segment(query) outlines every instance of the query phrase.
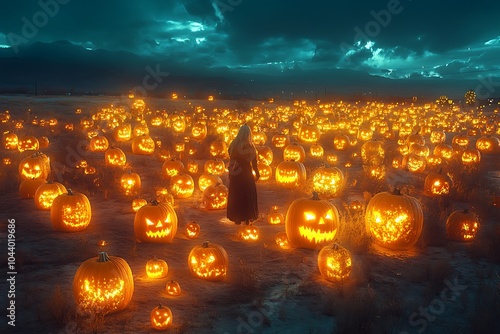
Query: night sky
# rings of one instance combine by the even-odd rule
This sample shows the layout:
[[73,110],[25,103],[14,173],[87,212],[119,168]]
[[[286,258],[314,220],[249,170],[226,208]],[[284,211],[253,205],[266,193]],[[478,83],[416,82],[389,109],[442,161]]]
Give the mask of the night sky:
[[[492,0],[467,2],[446,0],[337,1],[333,0],[193,0],[149,1],[42,0],[10,2],[1,6],[0,21],[0,92],[18,89],[30,89],[34,79],[47,89],[52,87],[81,91],[92,90],[110,92],[141,84],[141,78],[148,74],[147,67],[169,74],[151,94],[177,89],[187,94],[213,93],[286,95],[292,93],[313,96],[327,94],[438,95],[462,96],[467,89],[477,89],[482,97],[500,96],[500,54],[500,2]],[[36,31],[26,28],[32,24]]]

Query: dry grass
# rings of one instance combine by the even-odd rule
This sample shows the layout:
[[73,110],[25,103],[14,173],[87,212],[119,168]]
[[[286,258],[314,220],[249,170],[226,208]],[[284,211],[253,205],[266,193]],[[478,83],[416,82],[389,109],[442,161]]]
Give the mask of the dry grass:
[[258,271],[254,265],[250,265],[240,258],[238,268],[233,272],[232,277],[233,277],[232,282],[233,296],[238,303],[245,303],[254,301],[258,300],[262,296],[262,292],[259,286],[259,276]]
[[371,236],[366,231],[364,220],[364,211],[354,211],[350,209],[348,203],[342,200],[342,205],[339,209],[340,221],[340,227],[337,236],[338,243],[345,247],[354,254],[363,254],[368,251],[373,241]]
[[498,311],[500,308],[500,291],[497,287],[489,285],[481,285],[477,294],[475,302],[475,307],[473,307],[474,313],[472,314],[470,332],[473,333],[496,333],[500,332],[500,319],[498,316]]
[[46,300],[46,311],[51,320],[57,325],[61,326],[69,321],[75,317],[75,311],[72,306],[68,302],[68,296],[64,293],[59,285],[57,285],[54,290],[53,294]]

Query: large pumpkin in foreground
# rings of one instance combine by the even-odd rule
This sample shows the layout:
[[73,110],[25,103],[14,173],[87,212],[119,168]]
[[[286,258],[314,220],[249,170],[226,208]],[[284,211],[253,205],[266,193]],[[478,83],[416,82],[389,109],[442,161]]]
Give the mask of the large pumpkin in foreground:
[[366,208],[365,221],[367,232],[373,236],[375,243],[386,248],[394,250],[404,250],[413,246],[420,236],[423,226],[423,212],[420,203],[414,197],[402,195],[397,188],[394,193],[384,192],[376,194],[370,201]]
[[51,215],[51,221],[55,230],[69,232],[74,232],[83,230],[90,224],[91,218],[91,207],[87,196],[81,193],[73,192],[69,188],[67,193],[57,196],[53,201],[50,209]]
[[324,200],[320,200],[316,192],[312,198],[300,198],[291,203],[287,211],[285,219],[285,228],[290,245],[294,247],[301,248],[315,249],[319,246],[324,246],[334,240],[339,226],[339,214],[337,208],[331,202]]
[[73,282],[73,291],[75,300],[78,306],[83,310],[88,312],[104,314],[120,311],[126,307],[131,300],[134,290],[134,282],[132,272],[130,267],[125,260],[119,257],[109,256],[104,252],[100,252],[98,257],[89,259],[82,263],[75,274]]
[[227,274],[228,268],[228,255],[225,249],[221,246],[217,244],[210,244],[208,241],[199,246],[195,246],[190,252],[188,258],[188,266],[192,275],[195,277],[213,281],[223,280]]

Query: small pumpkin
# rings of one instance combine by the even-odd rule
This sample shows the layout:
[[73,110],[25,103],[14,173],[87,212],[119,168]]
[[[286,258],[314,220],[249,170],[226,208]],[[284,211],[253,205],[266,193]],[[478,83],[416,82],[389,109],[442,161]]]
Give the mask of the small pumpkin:
[[349,277],[352,269],[352,257],[349,251],[345,248],[336,244],[323,247],[320,251],[317,258],[318,262],[318,266],[321,276],[326,279],[330,281],[336,282],[345,280]]
[[40,186],[36,191],[34,198],[35,204],[39,210],[50,210],[52,205],[55,198],[67,192],[66,188],[62,183],[49,181]]
[[167,307],[163,306],[160,304],[151,311],[150,316],[150,322],[152,327],[157,330],[164,330],[169,329],[172,325],[173,321],[172,316],[172,311]]
[[447,219],[446,224],[446,230],[447,238],[457,241],[470,241],[474,239],[478,230],[480,223],[478,218],[473,212],[466,210],[457,210],[451,213]]
[[248,224],[250,225],[241,225],[238,229],[238,238],[243,241],[249,241],[249,242],[258,240],[260,236],[260,229],[256,226],[252,224]]
[[153,202],[140,208],[135,214],[134,223],[134,231],[136,239],[142,242],[165,243],[171,242],[175,236],[177,229],[177,216],[175,210],[168,203],[159,203],[153,200]]
[[201,229],[200,225],[193,221],[186,224],[186,228],[185,233],[186,231],[186,237],[190,239],[194,239],[198,237]]
[[92,212],[90,203],[86,195],[82,193],[74,192],[68,188],[67,193],[57,196],[53,201],[50,209],[51,213],[51,221],[55,230],[69,232],[75,232],[83,230],[90,224],[91,220]]
[[146,266],[146,273],[149,279],[150,278],[161,278],[165,277],[168,273],[168,264],[163,260],[155,257],[152,259],[147,261]]
[[175,281],[171,280],[166,284],[166,293],[171,296],[179,296],[181,293],[181,288],[179,283]]
[[199,246],[195,246],[190,252],[188,256],[188,266],[192,275],[198,278],[214,281],[218,281],[223,279],[226,277],[228,270],[228,255],[225,249],[221,245],[206,242]]

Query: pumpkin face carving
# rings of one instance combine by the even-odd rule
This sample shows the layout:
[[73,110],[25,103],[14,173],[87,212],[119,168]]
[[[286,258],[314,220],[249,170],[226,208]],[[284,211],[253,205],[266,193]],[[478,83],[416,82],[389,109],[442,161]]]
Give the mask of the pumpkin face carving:
[[168,266],[166,262],[164,260],[155,258],[146,262],[146,273],[149,279],[150,278],[162,278],[166,276],[168,272]]
[[195,222],[190,222],[186,224],[186,234],[187,238],[192,239],[193,239],[197,238],[200,232],[200,225]]
[[225,185],[221,184],[217,184],[215,185],[211,185],[206,188],[203,192],[202,203],[205,208],[211,210],[215,210],[224,209],[227,207],[228,193],[228,189]]
[[446,222],[446,230],[447,238],[457,241],[470,241],[474,239],[478,230],[479,226],[479,219],[474,213],[467,210],[458,210],[451,213]]
[[45,210],[50,210],[53,202],[56,197],[67,192],[65,186],[60,183],[56,182],[48,182],[41,185],[36,191],[34,198],[35,204],[38,209]]
[[20,176],[22,180],[29,179],[47,179],[50,172],[50,159],[44,153],[38,152],[28,157],[27,157],[20,161],[18,170]]
[[287,235],[291,246],[298,248],[303,248],[314,249],[319,246],[322,246],[333,241],[336,235],[339,223],[339,214],[337,208],[331,203],[325,200],[320,200],[316,192],[312,198],[300,198],[291,203],[285,216],[285,226]]
[[306,173],[305,166],[301,162],[289,161],[282,161],[276,168],[275,175],[276,183],[279,185],[292,188],[300,186],[304,184],[306,180]]
[[259,239],[260,233],[260,229],[256,226],[251,224],[249,225],[243,225],[238,228],[238,238],[243,241],[256,241]]
[[172,241],[177,231],[177,216],[173,208],[167,203],[158,204],[157,202],[150,203],[152,204],[141,207],[136,213],[134,220],[134,231],[137,239],[142,242],[167,243]]
[[313,190],[319,193],[334,197],[340,194],[345,182],[344,175],[341,170],[335,167],[330,167],[325,165],[325,166],[320,167],[314,172],[312,181],[313,183]]
[[172,325],[172,313],[170,309],[170,308],[160,305],[156,307],[151,311],[150,318],[151,326],[155,329],[160,330],[164,330],[169,329]]
[[431,196],[436,196],[445,195],[449,194],[453,184],[451,179],[448,175],[444,174],[440,171],[439,173],[429,173],[426,177],[424,183],[424,191],[426,195]]
[[223,280],[227,274],[228,268],[228,256],[226,251],[222,246],[205,242],[203,245],[194,247],[190,252],[188,258],[188,264],[191,274],[195,277],[213,281]]
[[172,280],[166,284],[166,293],[171,296],[179,296],[181,293],[181,288],[179,283],[175,281]]

